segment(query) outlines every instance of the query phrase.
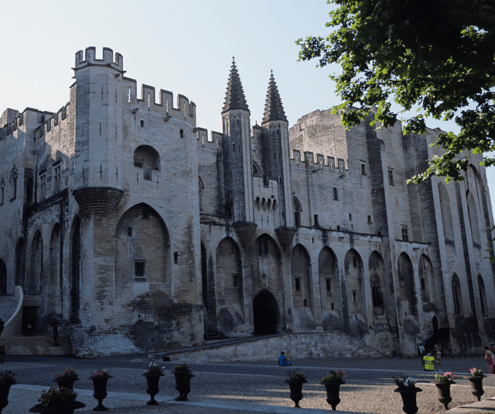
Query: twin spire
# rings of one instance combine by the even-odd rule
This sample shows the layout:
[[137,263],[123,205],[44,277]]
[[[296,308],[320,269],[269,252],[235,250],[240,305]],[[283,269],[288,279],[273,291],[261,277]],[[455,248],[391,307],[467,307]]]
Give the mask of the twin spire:
[[[244,93],[242,85],[234,59],[233,59],[227,87],[226,95],[224,104],[222,114],[230,110],[237,109],[249,110]],[[269,82],[267,94],[265,102],[265,108],[262,123],[278,120],[287,121],[282,103],[272,71]]]

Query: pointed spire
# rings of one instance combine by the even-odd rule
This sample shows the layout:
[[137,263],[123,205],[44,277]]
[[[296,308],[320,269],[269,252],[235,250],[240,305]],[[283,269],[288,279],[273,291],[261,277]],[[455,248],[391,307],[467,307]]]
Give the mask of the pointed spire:
[[263,123],[276,120],[287,121],[283,106],[278,90],[273,74],[273,70],[271,72],[265,105],[264,115],[262,122]]
[[242,85],[237,69],[234,58],[233,60],[229,77],[226,94],[224,105],[222,112],[222,114],[230,110],[237,109],[243,109],[249,111]]

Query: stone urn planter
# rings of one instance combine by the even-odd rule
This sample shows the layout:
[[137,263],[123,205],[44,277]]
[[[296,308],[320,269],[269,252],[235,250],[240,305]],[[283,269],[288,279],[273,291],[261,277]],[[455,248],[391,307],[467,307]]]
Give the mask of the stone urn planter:
[[478,401],[481,401],[481,396],[485,395],[484,394],[483,385],[483,378],[487,377],[484,375],[479,375],[481,376],[473,376],[467,377],[471,384],[471,393],[476,397]]
[[447,382],[435,383],[436,386],[440,397],[439,400],[444,406],[446,410],[449,410],[448,405],[452,400],[451,394],[451,390],[450,388],[451,384],[455,384],[454,380],[449,382]]
[[7,406],[9,402],[8,399],[10,389],[13,384],[1,384],[0,382],[0,413],[1,413],[3,409]]
[[175,401],[188,401],[187,395],[191,391],[190,384],[191,378],[194,377],[192,371],[188,370],[180,371],[174,370],[173,373],[175,376],[176,385],[175,386],[176,390],[179,392],[179,396],[175,398]]
[[157,405],[158,403],[154,398],[157,393],[158,395],[159,389],[158,387],[160,378],[160,377],[164,375],[162,373],[158,374],[154,374],[146,373],[142,375],[145,376],[147,381],[147,385],[146,392],[150,395],[150,399],[147,403],[147,405]]
[[302,391],[303,384],[307,382],[306,378],[305,380],[292,382],[288,380],[285,381],[285,383],[289,384],[290,390],[290,399],[295,402],[295,407],[300,407],[299,405],[299,401],[302,400],[303,396]]
[[416,387],[412,388],[402,388],[398,388],[393,391],[395,392],[399,392],[402,398],[403,404],[402,410],[407,414],[416,414],[418,411],[418,409],[416,401],[418,392],[422,392],[422,389]]
[[340,402],[341,400],[339,396],[341,383],[332,382],[334,383],[326,382],[322,382],[326,389],[327,395],[327,400],[326,398],[327,403],[331,406],[333,411],[335,411],[337,406]]
[[73,378],[75,379],[55,379],[55,381],[59,387],[59,388],[62,387],[73,390],[74,382],[80,380],[77,378]]
[[102,401],[106,398],[107,394],[107,380],[113,377],[109,375],[95,375],[96,373],[90,378],[93,382],[94,392],[93,397],[98,401],[98,405],[92,411],[105,411],[108,409],[103,405]]

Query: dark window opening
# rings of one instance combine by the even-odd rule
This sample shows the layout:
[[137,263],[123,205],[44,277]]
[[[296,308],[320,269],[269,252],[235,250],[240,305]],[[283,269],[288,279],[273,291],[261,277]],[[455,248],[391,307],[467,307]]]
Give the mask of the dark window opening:
[[421,289],[424,290],[426,289],[425,280],[424,278],[420,278]]
[[388,175],[389,185],[394,185],[394,181],[393,170],[391,169],[388,170]]
[[135,261],[135,277],[145,277],[145,262],[143,261]]
[[143,208],[142,217],[144,219],[150,219],[150,212],[148,208]]
[[340,226],[337,226],[337,231],[340,231]]
[[352,221],[352,214],[349,214],[349,220]]
[[361,164],[361,169],[362,175],[366,175],[366,168],[365,164]]
[[174,264],[178,264],[179,255],[178,252],[174,252]]
[[268,244],[266,240],[259,240],[257,241],[256,242],[256,246],[257,256],[262,256],[264,257],[268,256]]
[[144,127],[144,120],[140,120],[140,127]]
[[300,212],[295,212],[294,214],[295,224],[296,226],[300,226],[301,224]]
[[368,224],[369,224],[373,223],[371,221],[371,216],[369,215],[368,214],[367,219]]
[[307,307],[307,299],[304,299],[304,307]]
[[236,288],[240,288],[240,275],[236,274],[234,274],[233,277],[233,287]]
[[128,227],[128,237],[132,237],[133,233],[132,231],[132,227]]
[[337,188],[333,188],[333,198],[334,200],[338,200],[338,190]]
[[315,227],[319,227],[319,220],[318,215],[315,214],[314,217],[314,225]]
[[333,312],[334,308],[334,303],[331,303],[331,309]]
[[353,302],[356,302],[356,292],[354,291],[352,292],[353,296]]
[[180,129],[180,138],[184,138],[184,130]]
[[301,285],[300,281],[301,282],[300,278],[295,278],[295,290],[297,291],[301,291]]
[[357,267],[357,258],[355,257],[353,257],[353,266],[356,267]]
[[408,241],[408,229],[404,227],[402,229],[402,240],[404,241]]
[[331,291],[331,281],[330,279],[326,279],[326,291],[329,292]]
[[152,170],[149,168],[145,168],[143,171],[143,176],[144,180],[152,181]]

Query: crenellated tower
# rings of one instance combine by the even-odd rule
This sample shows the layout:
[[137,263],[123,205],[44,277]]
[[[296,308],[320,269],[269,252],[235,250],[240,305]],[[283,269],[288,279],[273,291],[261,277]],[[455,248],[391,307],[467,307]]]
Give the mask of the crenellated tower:
[[224,178],[226,199],[226,213],[233,216],[234,227],[240,239],[245,246],[249,244],[257,226],[254,222],[254,214],[251,147],[250,126],[250,113],[236,65],[233,59],[228,82],[224,106],[222,111],[223,129]]
[[78,203],[83,216],[89,216],[93,212],[101,217],[114,212],[123,196],[122,181],[122,97],[123,57],[118,52],[114,55],[112,50],[108,48],[103,48],[103,59],[96,59],[95,47],[90,47],[85,50],[85,55],[82,51],[76,52],[74,69],[76,81],[71,92],[75,95],[75,158],[74,195]]
[[288,123],[278,89],[272,71],[270,77],[265,104],[264,116],[262,121],[263,135],[263,161],[265,173],[269,179],[276,180],[278,184],[278,198],[280,202],[279,212],[281,226],[275,230],[283,247],[287,249],[292,242],[296,230],[294,226],[293,204],[292,193],[292,184],[289,161],[290,157],[288,133]]

